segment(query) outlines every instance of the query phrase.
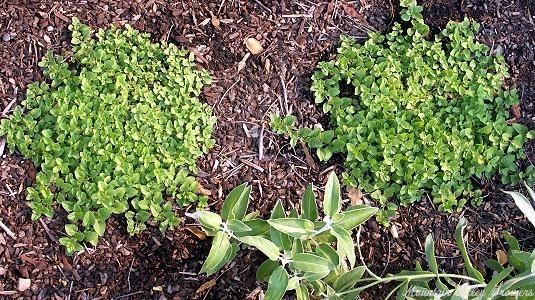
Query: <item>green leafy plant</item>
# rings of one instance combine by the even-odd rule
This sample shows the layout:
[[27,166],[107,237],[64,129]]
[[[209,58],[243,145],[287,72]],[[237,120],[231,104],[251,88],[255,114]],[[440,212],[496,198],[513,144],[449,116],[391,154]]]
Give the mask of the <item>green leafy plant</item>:
[[215,121],[210,108],[198,100],[201,88],[211,80],[207,72],[196,70],[193,56],[171,44],[156,44],[151,42],[148,34],[141,33],[127,25],[122,29],[112,27],[105,31],[101,29],[93,36],[92,29],[73,17],[71,26],[73,50],[67,57],[55,56],[49,51],[39,64],[48,78],[48,82],[34,83],[28,86],[26,98],[9,119],[0,122],[0,135],[4,135],[12,151],[18,150],[40,167],[35,186],[27,190],[34,221],[43,215],[52,217],[56,203],[66,210],[71,223],[64,226],[67,236],[60,239],[69,254],[82,249],[83,240],[95,246],[104,233],[106,221],[112,214],[125,214],[128,232],[134,234],[144,229],[146,220],[158,221],[161,230],[178,225],[179,221],[174,212],[171,196],[181,205],[199,202],[200,207],[206,204],[206,197],[197,195],[197,180],[189,174],[196,169],[195,160],[214,145],[211,135]]
[[[469,257],[464,239],[464,230],[467,225],[465,218],[461,218],[456,226],[455,238],[462,256],[467,276],[443,273],[439,270],[436,257],[434,253],[434,243],[432,235],[428,235],[425,242],[425,254],[429,271],[424,271],[418,262],[415,270],[410,272],[404,271],[397,275],[389,275],[385,279],[398,277],[402,275],[412,274],[413,277],[401,280],[396,279],[400,284],[393,289],[390,294],[398,290],[398,299],[437,299],[454,299],[461,300],[476,299],[480,300],[503,299],[532,299],[535,295],[535,250],[531,253],[521,251],[517,240],[507,232],[503,233],[509,245],[508,257],[510,266],[506,268],[496,260],[485,260],[485,265],[495,272],[487,282],[483,276],[473,265]],[[430,278],[425,275],[433,274],[435,278]],[[461,279],[462,282],[456,282],[451,279]]]
[[[281,299],[287,290],[295,290],[298,299],[309,299],[310,293],[326,296],[335,295],[352,289],[364,273],[364,267],[356,267],[357,258],[354,250],[355,246],[350,232],[377,212],[377,208],[359,205],[342,210],[340,186],[337,178],[333,171],[328,179],[323,200],[324,217],[321,221],[312,185],[308,186],[304,193],[299,212],[295,209],[288,213],[284,209],[280,201],[276,203],[269,220],[258,219],[256,213],[246,214],[251,188],[243,184],[233,190],[224,201],[220,215],[207,211],[200,211],[186,215],[197,220],[205,231],[214,238],[209,254],[200,271],[210,276],[233,259],[241,245],[254,246],[269,258],[257,269],[257,280],[269,282],[264,299]],[[336,247],[332,246],[336,241]]]
[[330,299],[345,300],[356,299],[362,291],[383,284],[395,282],[399,283],[388,293],[386,300],[396,295],[396,299],[435,299],[436,295],[443,299],[500,299],[505,295],[524,294],[534,290],[535,274],[535,253],[521,252],[517,240],[505,233],[510,249],[508,256],[512,266],[505,268],[496,261],[490,260],[484,263],[497,272],[488,282],[471,262],[464,239],[465,219],[460,219],[455,232],[455,238],[464,262],[467,275],[443,273],[438,267],[432,235],[427,236],[425,244],[425,254],[429,270],[424,270],[418,261],[414,271],[404,270],[397,274],[389,274],[383,278],[377,275],[366,266],[360,247],[360,229],[355,244],[350,232],[376,213],[377,208],[365,206],[352,206],[342,212],[339,184],[335,174],[331,173],[325,188],[323,203],[324,218],[319,222],[320,214],[311,184],[307,187],[300,205],[300,211],[285,212],[280,201],[277,202],[268,220],[259,219],[255,213],[246,214],[251,188],[243,184],[233,190],[224,201],[221,215],[207,211],[200,211],[186,215],[197,220],[205,232],[214,238],[209,254],[201,269],[201,273],[212,275],[234,259],[241,246],[251,246],[259,250],[269,258],[257,268],[256,276],[258,281],[267,281],[266,300],[279,300],[289,291],[294,291],[298,300],[305,299]]
[[[523,178],[532,178],[535,170],[532,166],[521,172],[515,160],[525,157],[522,147],[525,141],[535,135],[525,125],[509,122],[509,108],[519,102],[516,90],[507,90],[502,87],[503,79],[509,75],[502,55],[488,56],[489,47],[476,41],[475,37],[480,25],[467,19],[461,22],[450,22],[442,32],[431,37],[421,14],[422,8],[413,1],[406,0],[401,3],[404,8],[401,14],[403,21],[411,23],[406,30],[397,22],[389,34],[372,32],[364,45],[343,36],[336,60],[320,63],[313,77],[312,89],[316,103],[322,103],[324,112],[330,116],[330,130],[297,128],[295,116],[272,116],[272,127],[279,133],[289,134],[292,146],[301,138],[312,148],[316,148],[319,160],[327,160],[335,153],[345,154],[345,183],[359,188],[368,193],[386,209],[380,214],[382,223],[386,223],[398,204],[406,205],[420,200],[427,191],[440,210],[450,212],[461,207],[470,199],[477,205],[481,200],[481,191],[471,182],[475,178],[488,178],[498,174],[504,184],[517,183]],[[398,201],[389,203],[395,197]]]

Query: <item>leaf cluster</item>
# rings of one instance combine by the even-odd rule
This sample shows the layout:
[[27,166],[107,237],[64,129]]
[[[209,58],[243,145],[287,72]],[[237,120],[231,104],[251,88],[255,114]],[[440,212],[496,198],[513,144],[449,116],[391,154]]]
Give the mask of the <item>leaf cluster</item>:
[[397,299],[438,299],[476,300],[502,299],[506,296],[519,295],[531,295],[535,290],[535,252],[521,251],[517,240],[505,231],[505,238],[510,247],[507,256],[508,266],[495,260],[486,260],[485,265],[495,272],[487,281],[471,262],[464,238],[464,230],[467,225],[465,218],[461,218],[456,227],[455,238],[464,263],[466,275],[445,273],[439,269],[432,234],[428,235],[425,242],[425,255],[428,271],[417,261],[415,271],[403,270],[396,274],[388,274],[383,277],[374,274],[366,265],[360,249],[360,229],[355,243],[350,232],[377,212],[377,208],[365,206],[352,206],[342,212],[339,182],[332,172],[325,187],[323,203],[324,216],[322,222],[312,186],[308,186],[303,196],[299,211],[295,208],[286,213],[278,200],[268,220],[258,219],[258,212],[247,213],[251,188],[243,184],[234,189],[225,199],[220,215],[205,210],[186,215],[197,220],[205,232],[214,238],[209,254],[200,271],[212,275],[234,259],[241,246],[253,246],[269,258],[259,266],[256,273],[257,280],[267,282],[265,300],[279,300],[289,291],[294,291],[297,299],[319,299],[342,300],[357,299],[361,292],[372,287],[389,283],[396,283],[384,299],[390,299],[395,295]]
[[431,37],[421,14],[422,8],[413,1],[402,1],[405,8],[401,13],[402,19],[410,24],[406,30],[397,22],[390,33],[384,34],[373,32],[364,44],[343,36],[336,60],[320,63],[312,79],[315,102],[323,104],[323,111],[329,114],[331,129],[323,131],[295,127],[295,117],[272,116],[272,126],[277,132],[289,134],[293,146],[300,137],[312,148],[317,148],[317,155],[322,160],[327,160],[335,153],[345,154],[345,183],[359,187],[386,207],[388,199],[397,198],[403,206],[420,200],[424,192],[429,191],[440,210],[449,211],[462,207],[469,199],[479,202],[481,192],[472,184],[472,178],[489,178],[497,173],[505,184],[518,183],[521,178],[533,178],[534,168],[519,170],[516,159],[526,157],[521,146],[535,135],[524,125],[508,122],[510,106],[519,102],[516,90],[505,90],[501,83],[509,75],[502,55],[488,56],[489,47],[476,41],[475,36],[479,28],[478,24],[467,19],[461,22],[450,22],[443,31]]
[[127,217],[128,232],[132,234],[143,230],[148,219],[158,222],[161,230],[178,225],[179,221],[173,210],[172,197],[182,206],[198,201],[203,206],[207,199],[197,195],[197,181],[189,174],[196,169],[195,160],[215,144],[211,136],[215,121],[211,109],[197,99],[203,85],[212,81],[207,72],[196,70],[192,55],[172,44],[152,43],[148,34],[141,33],[127,25],[122,29],[112,27],[105,31],[101,29],[93,36],[92,29],[73,17],[71,26],[73,50],[67,57],[55,56],[49,51],[39,64],[49,82],[33,83],[28,86],[26,98],[9,119],[4,119],[0,124],[0,134],[5,136],[12,151],[18,150],[40,167],[35,186],[27,190],[34,221],[42,216],[52,217],[56,203],[67,211],[70,223],[64,227],[68,236],[59,239],[69,253],[80,250],[83,240],[95,246],[105,230],[106,220],[113,214],[123,214]]
[[308,186],[304,193],[299,212],[296,208],[286,213],[280,201],[276,203],[269,219],[265,220],[257,218],[257,213],[246,214],[251,188],[243,184],[233,190],[226,198],[220,215],[207,211],[200,211],[187,215],[198,220],[203,230],[215,237],[208,256],[200,271],[211,275],[233,259],[241,245],[254,246],[269,258],[257,269],[257,280],[269,282],[264,299],[281,299],[287,291],[294,290],[298,299],[310,299],[310,294],[326,297],[334,297],[343,293],[347,294],[344,299],[354,299],[357,293],[350,292],[366,270],[362,267],[356,267],[357,257],[354,250],[355,246],[350,232],[377,212],[377,208],[365,206],[351,206],[345,210],[341,209],[340,185],[333,171],[328,179],[323,200],[323,209],[325,215],[321,221],[312,185]]

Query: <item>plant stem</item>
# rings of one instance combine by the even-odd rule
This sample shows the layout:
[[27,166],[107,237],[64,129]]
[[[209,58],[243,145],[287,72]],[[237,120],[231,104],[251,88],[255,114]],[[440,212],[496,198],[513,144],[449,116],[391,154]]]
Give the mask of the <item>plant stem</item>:
[[440,274],[438,275],[430,273],[432,274],[408,275],[397,275],[391,276],[384,278],[380,278],[376,279],[376,281],[364,286],[341,293],[338,295],[343,295],[354,292],[359,292],[374,286],[378,284],[391,282],[392,281],[403,281],[407,280],[408,281],[420,279],[446,278],[453,278],[476,282],[479,283],[479,280],[467,276],[454,274]]

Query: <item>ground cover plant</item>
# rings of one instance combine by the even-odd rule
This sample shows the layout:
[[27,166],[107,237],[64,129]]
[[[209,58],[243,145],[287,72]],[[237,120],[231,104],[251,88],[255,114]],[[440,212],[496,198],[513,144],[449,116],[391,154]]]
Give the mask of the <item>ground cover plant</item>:
[[23,105],[16,108],[12,116],[0,122],[0,134],[5,136],[11,149],[31,159],[41,169],[36,177],[36,185],[27,190],[34,221],[42,216],[52,217],[57,203],[67,211],[70,223],[65,226],[66,237],[59,239],[69,254],[82,249],[82,241],[96,245],[106,226],[106,220],[113,214],[124,214],[127,219],[127,230],[131,235],[145,229],[145,222],[151,219],[158,222],[161,230],[178,225],[179,220],[173,210],[173,202],[167,197],[174,197],[180,206],[192,203],[206,204],[206,197],[197,195],[197,180],[189,174],[196,169],[195,160],[215,144],[210,135],[215,121],[210,108],[196,99],[203,85],[211,81],[206,71],[196,71],[192,55],[172,44],[151,43],[149,36],[126,25],[124,30],[113,27],[105,31],[101,29],[93,36],[92,30],[74,18],[70,27],[74,49],[67,57],[55,56],[49,51],[39,63],[49,81],[29,85]]
[[507,232],[503,233],[509,246],[505,261],[489,260],[484,263],[494,272],[487,280],[473,265],[467,250],[464,233],[467,223],[464,218],[459,219],[455,232],[455,238],[465,266],[466,275],[443,272],[438,267],[433,237],[430,233],[425,240],[425,255],[428,271],[417,261],[415,271],[403,270],[396,274],[389,274],[383,277],[376,274],[367,267],[361,252],[360,229],[355,243],[351,232],[376,213],[378,209],[363,205],[355,205],[343,210],[339,182],[333,171],[327,181],[322,205],[324,216],[321,222],[322,212],[318,208],[312,185],[308,185],[300,204],[300,210],[285,211],[279,200],[276,204],[268,220],[258,218],[258,213],[247,214],[251,188],[244,184],[232,190],[224,201],[220,215],[209,211],[199,211],[186,215],[198,221],[202,229],[210,236],[214,237],[210,251],[200,271],[212,275],[234,259],[240,248],[254,247],[269,258],[258,267],[256,274],[257,280],[268,282],[264,300],[281,300],[288,291],[293,291],[298,300],[311,299],[357,299],[361,292],[378,285],[393,282],[397,282],[384,299],[391,299],[395,294],[397,299],[469,299],[501,299],[505,297],[515,296],[519,299],[528,299],[535,294],[535,252],[521,251],[518,241]]
[[533,182],[534,170],[532,165],[525,170],[520,170],[515,160],[526,157],[521,146],[534,134],[525,126],[511,121],[510,107],[518,102],[517,91],[503,88],[504,79],[509,75],[502,55],[488,56],[489,47],[474,40],[480,26],[474,21],[450,22],[442,32],[432,36],[422,17],[422,8],[413,1],[401,1],[403,24],[396,23],[389,34],[371,33],[368,40],[362,45],[350,38],[343,38],[335,60],[320,63],[313,77],[312,89],[317,103],[323,103],[323,111],[330,116],[330,130],[297,128],[293,115],[282,118],[276,115],[272,117],[272,127],[280,133],[289,134],[293,146],[301,138],[312,148],[317,148],[317,155],[322,160],[327,160],[335,153],[345,154],[345,183],[359,188],[368,193],[385,208],[379,215],[379,220],[386,224],[399,203],[405,205],[419,201],[427,191],[440,210],[449,212],[462,207],[470,198],[477,204],[481,199],[481,190],[471,182],[474,178],[489,179],[497,173],[504,184],[517,184],[523,177]]

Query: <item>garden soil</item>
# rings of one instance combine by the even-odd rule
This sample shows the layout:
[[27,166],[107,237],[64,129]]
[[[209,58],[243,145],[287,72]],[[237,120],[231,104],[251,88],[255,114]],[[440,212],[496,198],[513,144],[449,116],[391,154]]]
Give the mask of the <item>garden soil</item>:
[[[198,164],[198,179],[205,193],[210,195],[209,208],[217,213],[228,190],[244,181],[254,188],[250,208],[268,216],[276,200],[281,199],[287,210],[297,205],[307,183],[323,186],[330,171],[343,172],[340,156],[321,164],[314,153],[301,144],[293,150],[285,137],[274,134],[269,127],[269,117],[272,112],[296,114],[300,126],[328,125],[322,112],[313,103],[310,78],[318,61],[334,58],[341,33],[364,41],[369,30],[386,31],[398,20],[399,2],[385,0],[333,1],[285,0],[190,0],[180,1],[146,0],[62,1],[0,0],[0,118],[6,118],[22,100],[28,83],[44,80],[37,63],[48,49],[60,54],[70,49],[68,25],[73,15],[94,28],[105,28],[112,24],[121,26],[127,23],[140,30],[149,32],[154,40],[174,43],[194,52],[200,68],[210,70],[215,81],[204,89],[201,98],[213,107],[218,120],[214,135],[217,144]],[[65,213],[58,208],[54,218],[31,222],[31,212],[25,201],[26,187],[33,185],[37,168],[29,161],[9,151],[4,141],[0,139],[0,219],[8,230],[0,229],[0,298],[12,299],[260,299],[266,284],[255,282],[255,270],[265,258],[257,251],[242,251],[234,261],[212,276],[197,275],[211,243],[188,218],[182,218],[182,227],[162,234],[153,225],[140,235],[128,237],[124,218],[112,218],[98,246],[71,257],[66,256],[56,240],[64,235]],[[364,261],[374,272],[383,275],[413,268],[416,261],[424,261],[424,240],[429,233],[433,234],[440,267],[449,272],[463,272],[462,260],[453,237],[455,226],[462,215],[470,223],[465,232],[470,255],[479,269],[485,274],[484,259],[495,258],[497,249],[506,249],[501,233],[508,229],[528,249],[535,247],[534,230],[508,197],[503,194],[498,179],[479,182],[486,195],[484,204],[477,207],[470,206],[454,214],[439,213],[429,200],[399,210],[392,224],[397,230],[381,227],[372,219],[363,226],[360,241]],[[473,18],[482,24],[478,39],[505,56],[512,74],[506,85],[518,88],[522,104],[514,109],[515,120],[533,128],[535,85],[531,83],[535,75],[535,2],[530,0],[459,0],[423,1],[425,19],[436,33],[449,21]],[[264,52],[251,56],[243,41],[250,36],[260,41]],[[369,299],[383,299],[387,288],[378,286],[362,296]],[[534,142],[525,145],[529,163],[535,159]],[[192,207],[176,210],[182,217]],[[344,201],[350,202],[348,194],[344,193]]]

